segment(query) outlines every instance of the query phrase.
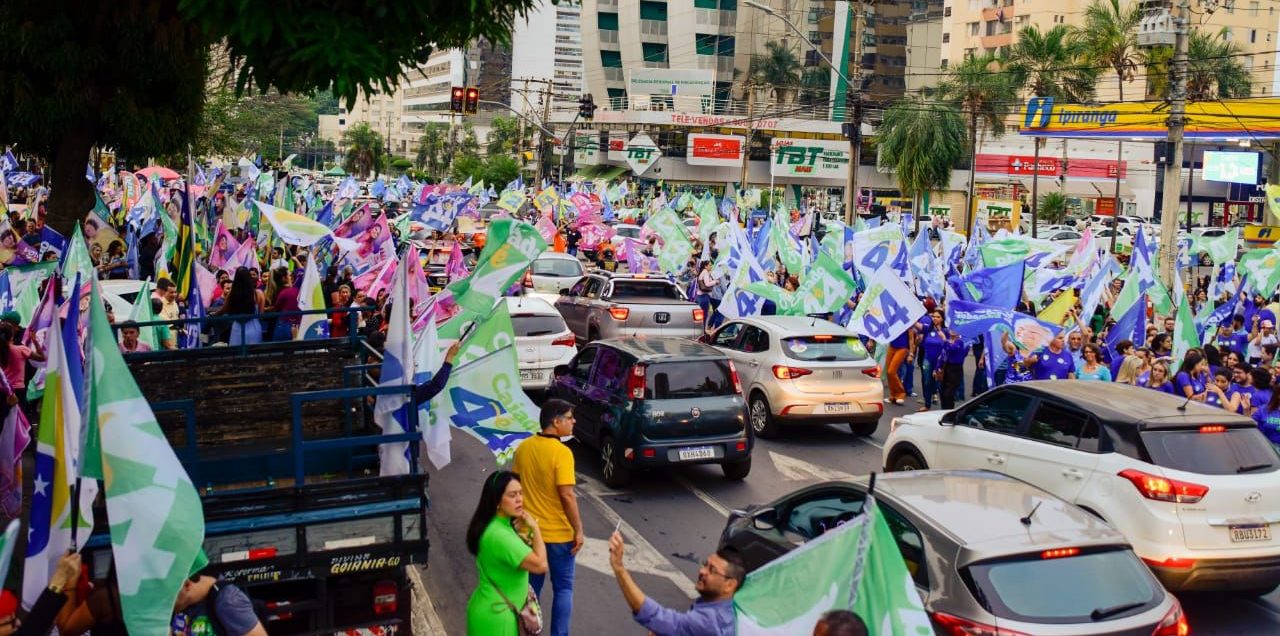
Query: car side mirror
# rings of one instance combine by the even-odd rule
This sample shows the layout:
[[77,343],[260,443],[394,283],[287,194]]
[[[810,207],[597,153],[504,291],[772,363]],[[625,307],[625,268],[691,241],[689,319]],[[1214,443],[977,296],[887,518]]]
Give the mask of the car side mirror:
[[553,376],[557,378],[564,376],[569,374],[569,366],[566,364],[562,364],[554,367],[553,370]]
[[777,525],[777,511],[773,508],[764,508],[754,511],[751,523],[756,530],[774,530]]
[[570,294],[570,290],[568,289],[560,289],[559,292],[558,292],[560,296],[569,296]]
[[939,420],[940,425],[954,425],[956,420],[956,415],[957,411],[953,410],[947,412],[943,414]]

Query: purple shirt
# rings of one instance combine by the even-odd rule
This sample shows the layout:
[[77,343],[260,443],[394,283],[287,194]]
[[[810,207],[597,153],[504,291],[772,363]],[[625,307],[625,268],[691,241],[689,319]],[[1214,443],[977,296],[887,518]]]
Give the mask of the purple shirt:
[[1204,392],[1209,376],[1207,375],[1192,376],[1185,372],[1179,372],[1175,377],[1174,382],[1176,389],[1175,395],[1184,396],[1184,398],[1186,393],[1184,388],[1190,386],[1192,390],[1192,395],[1196,395]]
[[947,364],[962,365],[967,355],[969,347],[962,339],[954,342],[948,341],[945,346],[943,352],[944,362]]
[[1244,333],[1236,332],[1229,336],[1225,336],[1219,335],[1215,341],[1215,345],[1224,355],[1228,349],[1244,355],[1247,349],[1248,336]]
[[1070,352],[1065,348],[1057,353],[1052,352],[1047,346],[1036,352],[1037,361],[1034,367],[1034,379],[1038,380],[1057,379],[1068,379],[1070,373],[1074,372],[1074,363]]
[[646,597],[640,609],[634,614],[634,620],[640,625],[660,636],[734,636],[736,629],[736,623],[732,600],[706,602],[700,599],[696,599],[688,612],[680,612],[661,606],[651,598]]

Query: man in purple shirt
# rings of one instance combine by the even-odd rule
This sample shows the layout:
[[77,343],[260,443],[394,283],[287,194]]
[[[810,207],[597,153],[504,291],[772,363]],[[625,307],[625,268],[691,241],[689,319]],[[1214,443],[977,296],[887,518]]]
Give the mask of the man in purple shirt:
[[1048,345],[1027,358],[1026,363],[1032,366],[1035,380],[1058,379],[1067,379],[1074,378],[1074,364],[1071,354],[1065,348],[1062,334],[1056,334]]
[[695,587],[699,595],[688,612],[681,612],[661,606],[642,592],[623,564],[624,543],[620,532],[614,532],[609,541],[611,566],[625,600],[632,610],[634,620],[657,636],[733,636],[736,630],[732,598],[741,585],[745,575],[745,567],[737,553],[718,551],[702,562]]

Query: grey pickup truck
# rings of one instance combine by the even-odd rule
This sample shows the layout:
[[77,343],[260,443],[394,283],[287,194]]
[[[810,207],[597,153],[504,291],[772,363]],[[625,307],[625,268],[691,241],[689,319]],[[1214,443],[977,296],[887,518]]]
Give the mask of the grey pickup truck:
[[577,281],[571,288],[561,291],[554,305],[578,340],[583,343],[608,338],[642,336],[670,336],[696,339],[703,334],[703,310],[688,300],[676,285],[664,277],[640,274],[616,273],[593,269]]

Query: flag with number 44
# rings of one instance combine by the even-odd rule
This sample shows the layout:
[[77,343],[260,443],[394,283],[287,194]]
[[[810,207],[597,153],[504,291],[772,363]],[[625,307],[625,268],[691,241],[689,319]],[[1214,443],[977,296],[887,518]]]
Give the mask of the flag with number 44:
[[856,333],[867,336],[883,344],[889,343],[924,315],[925,308],[892,268],[880,268],[868,282],[867,289],[854,310],[846,326]]

